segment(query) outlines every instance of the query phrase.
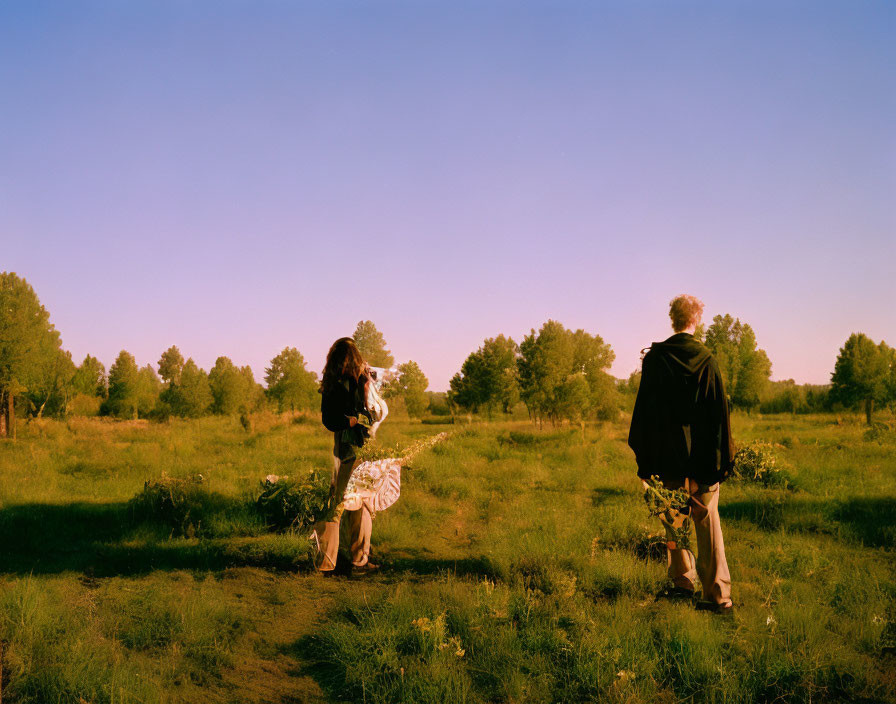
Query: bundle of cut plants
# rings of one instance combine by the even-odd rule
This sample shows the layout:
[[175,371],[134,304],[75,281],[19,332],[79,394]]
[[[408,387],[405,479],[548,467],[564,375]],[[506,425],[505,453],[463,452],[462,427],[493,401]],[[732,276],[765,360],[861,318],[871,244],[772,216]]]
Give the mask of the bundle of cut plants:
[[667,531],[667,546],[672,549],[691,549],[689,506],[690,494],[684,489],[668,489],[657,476],[653,475],[647,483],[644,498],[647,505],[649,514],[660,519]]
[[312,525],[316,517],[326,505],[329,489],[329,478],[323,471],[311,470],[295,479],[288,476],[268,475],[261,483],[261,492],[256,501],[256,505],[267,526],[277,530],[293,532],[306,530]]

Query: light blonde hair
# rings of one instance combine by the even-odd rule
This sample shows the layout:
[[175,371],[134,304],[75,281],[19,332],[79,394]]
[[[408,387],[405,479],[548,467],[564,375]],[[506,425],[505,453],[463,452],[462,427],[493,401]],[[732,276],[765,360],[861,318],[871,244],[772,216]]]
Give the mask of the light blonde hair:
[[669,313],[672,323],[673,331],[680,332],[687,328],[692,324],[700,324],[704,307],[704,303],[692,295],[682,294],[673,299],[670,303],[670,309]]

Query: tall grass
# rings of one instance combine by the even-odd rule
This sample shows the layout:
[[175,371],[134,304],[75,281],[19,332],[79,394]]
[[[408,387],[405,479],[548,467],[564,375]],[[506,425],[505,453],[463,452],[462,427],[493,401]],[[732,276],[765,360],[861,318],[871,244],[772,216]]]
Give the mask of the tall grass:
[[[116,423],[95,419],[27,424],[16,441],[0,444],[0,639],[4,644],[4,702],[220,702],[303,701],[440,702],[894,701],[896,660],[896,455],[887,435],[870,437],[859,422],[832,416],[736,416],[735,435],[740,444],[759,443],[787,473],[788,483],[733,480],[722,485],[720,505],[735,599],[734,618],[718,618],[681,605],[653,602],[666,574],[663,553],[641,497],[623,422],[538,429],[523,421],[455,425],[450,440],[422,454],[403,472],[401,501],[375,518],[373,548],[384,573],[361,579],[324,579],[309,570],[308,540],[299,532],[278,533],[288,518],[271,519],[256,502],[264,475],[328,476],[331,437],[314,423],[274,416],[255,417],[247,429],[236,420],[211,418],[162,424]],[[391,419],[381,430],[383,444],[405,446],[442,428]]]

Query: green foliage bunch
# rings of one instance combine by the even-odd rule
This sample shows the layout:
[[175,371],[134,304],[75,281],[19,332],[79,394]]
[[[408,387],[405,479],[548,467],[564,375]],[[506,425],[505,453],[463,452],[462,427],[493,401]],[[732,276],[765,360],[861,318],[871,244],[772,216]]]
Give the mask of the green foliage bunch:
[[362,356],[372,367],[391,368],[394,363],[394,357],[387,348],[385,338],[372,321],[359,321],[353,336],[355,343]]
[[132,518],[138,523],[153,523],[167,527],[173,535],[192,537],[200,531],[202,521],[208,505],[208,495],[204,485],[204,477],[200,474],[187,478],[175,478],[163,473],[161,477],[145,481],[143,490],[130,500],[129,505]]
[[392,398],[400,398],[404,400],[409,416],[419,419],[427,409],[429,402],[426,392],[429,382],[419,366],[415,361],[411,360],[398,366],[399,377],[391,382],[385,389],[385,396]]
[[751,326],[727,314],[715,316],[705,335],[705,344],[712,352],[718,364],[728,393],[734,405],[748,409],[756,407],[760,402],[771,374],[771,363],[765,351],[757,347],[756,336]]
[[671,489],[666,487],[657,475],[650,477],[645,490],[644,498],[650,517],[659,518],[673,538],[671,542],[676,543],[668,547],[682,549],[691,549],[689,508],[690,494],[684,489]]
[[896,401],[896,349],[890,348],[883,340],[877,345],[864,333],[853,333],[847,340],[838,355],[832,377],[831,399],[848,407],[853,407],[863,403],[868,426],[872,426],[872,417],[875,403],[885,403],[889,401]]
[[271,360],[270,367],[265,369],[265,379],[268,397],[276,403],[280,412],[312,409],[319,405],[318,382],[316,374],[306,369],[306,363],[301,353],[295,347],[288,347]]
[[896,443],[896,429],[885,423],[874,423],[874,424],[864,432],[863,439],[867,442],[874,442],[882,445]]
[[763,413],[785,413],[802,414],[822,412],[829,409],[830,403],[830,385],[798,384],[792,379],[777,381],[768,381],[759,409]]
[[263,390],[256,382],[250,366],[244,366],[238,369],[228,357],[222,356],[217,358],[216,363],[209,373],[209,384],[212,397],[211,412],[221,415],[245,414],[260,407],[263,400]]
[[73,392],[93,397],[105,398],[107,391],[106,371],[104,365],[96,358],[88,354],[77,369],[72,380]]
[[329,476],[323,472],[312,470],[296,479],[271,475],[261,482],[261,491],[256,500],[256,506],[267,527],[282,531],[299,532],[310,530],[317,516],[321,515],[327,503],[329,495]]
[[35,292],[26,280],[11,272],[0,272],[0,407],[3,411],[0,423],[0,436],[6,435],[14,420],[14,403],[16,398],[27,398],[40,416],[47,405],[64,397],[75,371],[70,355],[62,349],[60,335],[50,321],[48,311],[41,304]]
[[450,383],[449,399],[455,405],[476,412],[481,408],[485,408],[490,418],[495,409],[499,408],[505,413],[510,413],[520,398],[518,361],[519,353],[519,345],[511,338],[500,335],[493,338],[488,338],[478,350],[470,354],[464,362],[459,373],[455,374]]
[[609,419],[615,417],[619,407],[619,398],[614,379],[607,372],[616,356],[609,345],[601,337],[582,330],[568,330],[558,322],[549,319],[538,332],[533,329],[520,345],[519,374],[521,396],[532,417],[538,420],[546,419],[556,422],[562,419],[580,420],[590,416]]
[[735,454],[733,472],[734,476],[743,481],[758,483],[764,486],[786,487],[792,484],[790,478],[781,464],[774,446],[765,442],[754,442],[742,448]]
[[110,368],[108,380],[109,385],[108,396],[102,407],[102,413],[121,418],[132,418],[145,417],[154,411],[159,401],[162,385],[153,368],[149,365],[139,368],[133,355],[123,349]]

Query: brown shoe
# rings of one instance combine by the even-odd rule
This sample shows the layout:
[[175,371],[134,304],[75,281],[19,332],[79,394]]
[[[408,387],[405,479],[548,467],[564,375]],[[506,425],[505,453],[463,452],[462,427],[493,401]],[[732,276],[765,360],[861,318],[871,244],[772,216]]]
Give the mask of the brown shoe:
[[715,614],[722,615],[728,615],[733,613],[733,603],[731,602],[721,604],[714,602],[701,600],[696,603],[696,610],[703,611],[708,611]]
[[655,600],[658,601],[664,600],[675,601],[692,601],[695,594],[695,590],[673,585],[668,585],[655,595]]
[[361,575],[374,573],[379,571],[380,566],[369,561],[361,566],[352,565],[352,575]]

